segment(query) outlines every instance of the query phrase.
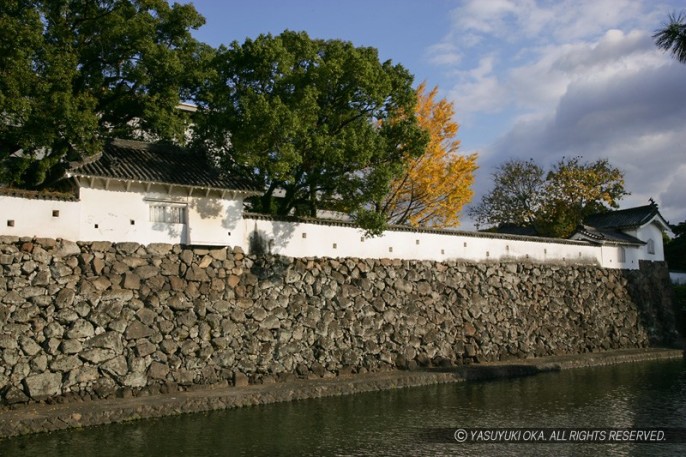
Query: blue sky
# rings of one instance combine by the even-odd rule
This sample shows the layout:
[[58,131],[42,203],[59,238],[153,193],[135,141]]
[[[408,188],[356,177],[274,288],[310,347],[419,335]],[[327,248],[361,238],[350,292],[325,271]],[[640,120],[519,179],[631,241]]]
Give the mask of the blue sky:
[[[345,0],[262,0],[240,1],[197,0],[192,2],[207,22],[194,36],[215,46],[267,33],[277,34],[286,29],[306,32],[313,38],[348,40],[359,46],[377,47],[382,60],[390,59],[407,67],[415,76],[417,83],[426,80],[429,86],[439,85],[442,96],[454,101],[462,153],[479,152],[479,167],[475,187],[475,202],[492,186],[490,175],[496,166],[509,158],[532,158],[546,167],[563,157],[581,156],[589,162],[604,157],[624,171],[629,195],[621,203],[622,207],[645,205],[652,196],[660,205],[662,214],[674,224],[686,219],[686,67],[655,48],[651,34],[666,21],[668,13],[686,9],[686,2],[651,0]],[[463,228],[473,228],[463,212]]]

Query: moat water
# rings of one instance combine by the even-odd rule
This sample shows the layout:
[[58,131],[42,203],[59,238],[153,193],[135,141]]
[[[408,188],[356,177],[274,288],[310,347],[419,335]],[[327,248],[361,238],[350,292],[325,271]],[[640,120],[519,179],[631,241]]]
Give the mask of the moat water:
[[15,438],[0,441],[0,456],[160,457],[167,456],[348,456],[375,455],[402,456],[416,455],[439,456],[456,455],[479,456],[503,455],[596,456],[686,456],[686,443],[616,444],[582,443],[459,443],[450,439],[427,439],[427,429],[443,429],[504,427],[625,428],[686,427],[686,364],[682,359],[571,370],[523,378],[442,385],[296,402],[111,425],[87,429]]

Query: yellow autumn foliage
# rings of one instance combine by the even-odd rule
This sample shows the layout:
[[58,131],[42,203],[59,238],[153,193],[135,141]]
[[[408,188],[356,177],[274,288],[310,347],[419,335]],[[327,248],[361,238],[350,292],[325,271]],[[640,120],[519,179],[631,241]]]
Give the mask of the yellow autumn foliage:
[[430,92],[426,92],[426,82],[417,87],[417,97],[416,116],[421,127],[428,132],[430,139],[425,152],[417,158],[409,158],[404,175],[394,181],[391,186],[391,190],[383,206],[388,222],[394,224],[440,228],[455,227],[459,225],[460,210],[473,198],[472,186],[476,168],[477,154],[463,155],[458,153],[460,142],[456,137],[460,125],[452,119],[455,113],[453,104],[444,98],[437,101],[438,87],[434,87]]

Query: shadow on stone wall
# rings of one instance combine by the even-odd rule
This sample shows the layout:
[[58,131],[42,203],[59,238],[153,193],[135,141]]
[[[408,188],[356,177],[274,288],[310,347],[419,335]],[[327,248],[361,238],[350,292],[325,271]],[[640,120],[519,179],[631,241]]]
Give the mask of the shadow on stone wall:
[[674,345],[678,342],[679,336],[676,317],[674,295],[669,275],[668,267],[665,262],[653,262],[641,260],[639,266],[640,270],[621,270],[623,276],[628,282],[627,289],[629,296],[638,309],[641,323],[648,331],[651,345]]

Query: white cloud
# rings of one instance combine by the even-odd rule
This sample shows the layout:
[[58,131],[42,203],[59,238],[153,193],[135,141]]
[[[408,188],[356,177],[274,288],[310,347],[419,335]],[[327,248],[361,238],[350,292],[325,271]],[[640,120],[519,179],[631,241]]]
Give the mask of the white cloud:
[[497,112],[510,98],[510,94],[502,84],[494,73],[495,56],[487,56],[480,59],[478,66],[468,71],[456,73],[457,76],[462,82],[451,89],[448,93],[448,98],[454,101],[456,106],[460,107],[460,111],[463,115],[467,115],[472,112]]
[[530,0],[468,0],[452,12],[453,28],[446,38],[459,41],[462,36],[470,37],[463,45],[473,46],[495,38],[509,42],[514,42],[533,39],[558,42],[568,42],[587,38],[602,33],[618,24],[628,24],[634,26],[638,24],[647,24],[654,20],[656,8],[648,9],[645,3],[639,0],[567,0],[554,2]]
[[[580,156],[589,161],[606,158],[625,172],[626,187],[633,195],[626,200],[626,204],[644,204],[650,196],[656,199],[667,198],[670,204],[665,207],[666,212],[677,211],[677,201],[667,187],[673,182],[686,180],[682,165],[686,160],[686,131],[683,127],[686,116],[686,66],[671,62],[659,67],[650,67],[623,75],[614,75],[605,79],[581,80],[571,83],[555,110],[542,119],[518,123],[492,147],[492,165],[512,156],[534,158],[537,162],[548,165],[562,157]],[[682,209],[686,202],[680,196]]]
[[624,206],[645,204],[651,196],[660,203],[663,214],[674,222],[686,217],[686,113],[686,65],[679,64],[655,48],[651,35],[672,9],[647,0],[538,1],[534,0],[507,0],[487,1],[469,0],[453,11],[453,28],[441,42],[463,51],[460,62],[455,65],[449,95],[459,107],[460,116],[468,116],[471,123],[488,124],[493,112],[512,116],[508,131],[493,132],[492,143],[481,151],[476,187],[477,199],[490,187],[489,175],[494,166],[510,157],[533,158],[547,167],[563,156],[580,156],[590,161],[605,157],[625,172],[626,187],[633,194],[625,199]]
[[608,31],[599,41],[528,48],[531,58],[522,64],[511,64],[506,68],[500,68],[508,64],[495,58],[494,54],[479,60],[479,64],[470,70],[454,72],[455,82],[450,92],[451,96],[465,112],[499,111],[512,104],[517,109],[539,112],[553,109],[561,97],[565,95],[571,85],[580,81],[607,81],[644,68],[664,64],[664,58],[655,49],[650,38],[645,32],[633,31],[626,33],[614,29]]
[[462,32],[467,32],[476,37],[481,34],[487,34],[493,36],[502,37],[501,31],[508,29],[506,22],[508,18],[515,15],[523,9],[521,5],[517,5],[514,1],[504,0],[478,1],[468,1],[461,7],[454,10],[451,15],[455,26]]
[[443,42],[432,45],[427,52],[429,62],[435,65],[453,65],[459,63],[462,58],[461,54],[457,51],[457,47],[453,44],[448,42]]

